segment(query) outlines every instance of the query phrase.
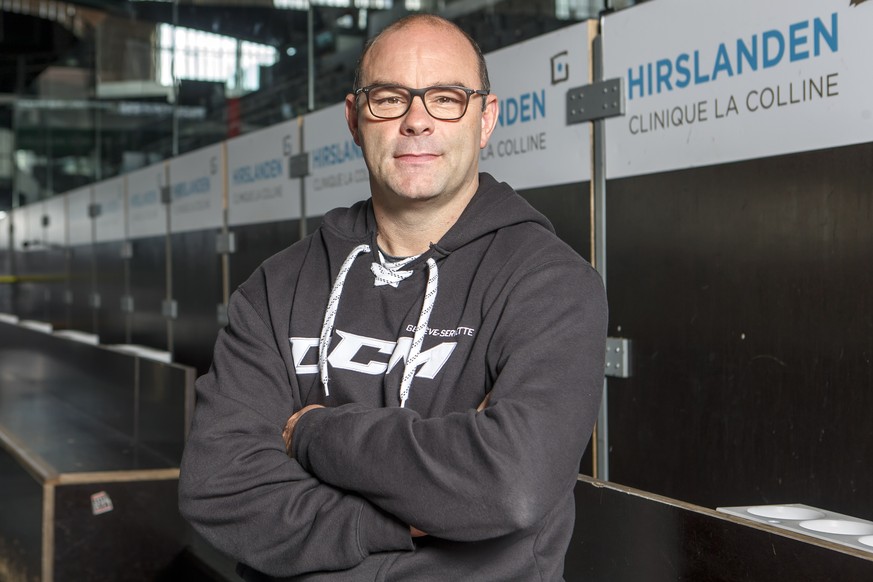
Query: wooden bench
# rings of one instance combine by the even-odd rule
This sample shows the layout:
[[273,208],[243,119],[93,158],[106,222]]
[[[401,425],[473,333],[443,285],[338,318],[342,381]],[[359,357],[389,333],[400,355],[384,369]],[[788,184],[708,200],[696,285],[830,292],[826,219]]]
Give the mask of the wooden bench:
[[74,341],[13,324],[0,322],[0,579],[13,581],[153,580],[166,570],[188,543],[189,532],[177,509],[178,470],[193,402],[194,368],[164,363],[99,346]]
[[568,582],[590,580],[617,582],[672,582],[683,580],[698,582],[737,581],[796,582],[800,580],[835,582],[873,580],[873,554],[720,512],[637,490],[580,476],[575,489],[576,505],[576,523],[565,566],[565,578]]

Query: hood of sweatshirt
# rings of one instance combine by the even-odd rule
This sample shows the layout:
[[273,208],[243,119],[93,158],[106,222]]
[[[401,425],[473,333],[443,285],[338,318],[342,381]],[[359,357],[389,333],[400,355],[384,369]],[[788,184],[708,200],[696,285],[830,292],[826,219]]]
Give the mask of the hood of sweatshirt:
[[[553,227],[546,217],[537,211],[504,182],[497,182],[489,173],[479,173],[479,187],[459,219],[441,239],[432,245],[439,253],[447,254],[483,236],[505,227],[526,222],[536,223],[554,232]],[[371,199],[357,203],[349,208],[340,208],[330,211],[324,218],[323,228],[327,228],[336,236],[351,241],[370,244],[376,230],[376,224]],[[424,253],[422,259],[430,253]]]
[[478,189],[457,221],[440,240],[432,244],[426,253],[392,262],[380,252],[375,243],[376,223],[371,200],[362,201],[350,207],[333,210],[325,216],[322,229],[351,247],[340,267],[332,286],[319,339],[319,374],[325,395],[330,395],[328,357],[337,310],[342,299],[346,277],[354,262],[361,257],[369,257],[374,284],[397,286],[419,269],[428,269],[428,277],[421,311],[406,362],[400,388],[400,407],[405,406],[414,376],[420,364],[420,352],[428,326],[430,314],[439,294],[439,261],[465,245],[500,229],[522,223],[534,223],[554,233],[551,223],[505,183],[499,183],[488,173],[480,173]]

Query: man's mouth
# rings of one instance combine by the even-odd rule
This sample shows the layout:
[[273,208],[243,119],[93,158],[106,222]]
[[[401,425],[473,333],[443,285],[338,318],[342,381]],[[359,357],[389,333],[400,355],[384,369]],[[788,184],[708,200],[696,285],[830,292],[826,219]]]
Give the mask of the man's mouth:
[[430,161],[439,157],[438,154],[428,153],[403,153],[401,154],[395,154],[395,159],[410,162],[423,162]]

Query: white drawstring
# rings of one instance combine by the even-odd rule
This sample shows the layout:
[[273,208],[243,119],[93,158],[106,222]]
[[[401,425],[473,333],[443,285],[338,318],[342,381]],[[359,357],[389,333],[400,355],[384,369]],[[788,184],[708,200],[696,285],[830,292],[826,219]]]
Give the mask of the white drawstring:
[[413,274],[410,270],[404,271],[400,269],[418,257],[418,255],[413,257],[406,258],[395,262],[390,262],[386,260],[382,252],[378,251],[380,262],[373,262],[371,265],[371,271],[375,277],[375,286],[389,285],[397,289],[399,283]]
[[433,308],[438,288],[438,270],[435,260],[430,258],[426,261],[429,268],[429,276],[422,308],[418,324],[414,332],[413,341],[408,353],[400,388],[400,408],[404,407],[409,395],[413,378],[420,364],[418,362],[422,345],[428,326],[429,318]]
[[[429,275],[418,324],[415,329],[411,346],[407,355],[400,388],[400,406],[404,408],[410,392],[412,382],[419,365],[421,349],[435,301],[438,287],[438,268],[435,260],[430,257],[427,261]],[[348,274],[354,261],[360,254],[370,252],[370,245],[363,244],[354,248],[342,264],[330,294],[319,341],[319,353],[318,368],[325,395],[329,396],[328,354],[340,297]],[[395,288],[404,280],[414,273],[410,270],[400,270],[418,257],[412,257],[394,262],[387,262],[380,250],[378,254],[380,261],[371,263],[371,271],[375,277],[374,286],[390,285]]]
[[345,280],[353,262],[359,254],[371,251],[369,245],[364,244],[355,247],[345,260],[340,269],[330,294],[319,341],[319,360],[318,364],[320,376],[324,388],[325,396],[329,396],[329,376],[327,362],[328,353],[340,296],[344,285]]

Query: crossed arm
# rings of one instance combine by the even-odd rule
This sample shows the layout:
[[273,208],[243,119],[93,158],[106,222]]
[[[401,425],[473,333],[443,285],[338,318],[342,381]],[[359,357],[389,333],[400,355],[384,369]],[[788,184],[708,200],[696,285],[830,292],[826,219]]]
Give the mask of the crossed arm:
[[[293,437],[295,428],[300,418],[309,411],[315,409],[324,408],[324,406],[317,404],[313,404],[305,407],[292,414],[287,421],[283,430],[282,435],[286,451],[289,456],[293,458]],[[491,393],[489,392],[478,406],[476,411],[480,412],[486,408],[491,398]],[[410,525],[410,534],[413,538],[426,536],[426,533]]]
[[[293,433],[299,419],[307,412],[314,409],[323,408],[325,407],[316,403],[305,407],[299,410],[290,416],[284,427],[282,434],[286,450],[289,456],[293,458]],[[491,393],[489,392],[475,411],[480,412],[486,408],[490,400]]]

